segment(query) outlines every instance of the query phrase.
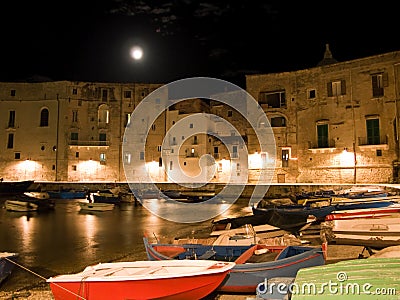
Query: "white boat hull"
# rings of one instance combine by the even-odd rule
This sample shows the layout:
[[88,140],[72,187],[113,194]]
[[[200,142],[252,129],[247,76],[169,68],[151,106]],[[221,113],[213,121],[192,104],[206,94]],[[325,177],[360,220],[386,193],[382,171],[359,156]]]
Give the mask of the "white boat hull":
[[90,203],[80,202],[79,204],[81,212],[82,211],[110,211],[114,209],[114,204],[108,203]]
[[365,218],[345,219],[340,219],[324,222],[321,225],[321,238],[330,242],[338,244],[343,244],[358,245],[376,248],[382,248],[395,245],[400,245],[400,215],[397,214],[386,217],[374,218],[369,217]]
[[6,200],[5,205],[6,210],[10,211],[21,212],[31,212],[36,211],[38,210],[38,206],[37,204],[25,201],[11,200]]

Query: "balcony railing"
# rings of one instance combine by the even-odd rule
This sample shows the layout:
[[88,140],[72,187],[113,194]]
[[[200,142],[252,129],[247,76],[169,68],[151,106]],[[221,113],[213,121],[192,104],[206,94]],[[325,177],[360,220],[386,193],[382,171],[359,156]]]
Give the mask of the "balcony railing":
[[314,142],[308,141],[308,149],[320,149],[333,148],[337,147],[335,145],[335,140],[333,139],[329,140],[328,139],[327,143],[323,144],[319,144],[316,142]]
[[104,146],[109,146],[110,144],[110,142],[108,141],[97,141],[89,140],[91,141],[73,140],[69,140],[68,143],[69,146],[83,146],[92,147],[97,146],[95,147]]
[[376,145],[387,145],[388,143],[388,136],[386,135],[382,135],[384,136],[374,137],[358,137],[358,144],[359,146]]

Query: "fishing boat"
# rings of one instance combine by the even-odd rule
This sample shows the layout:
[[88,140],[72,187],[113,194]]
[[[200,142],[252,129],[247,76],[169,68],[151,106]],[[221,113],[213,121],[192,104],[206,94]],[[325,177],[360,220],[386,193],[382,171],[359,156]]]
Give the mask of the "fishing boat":
[[10,195],[22,193],[28,190],[28,189],[34,182],[34,180],[16,181],[4,181],[0,178],[0,194],[3,195]]
[[100,203],[86,202],[79,202],[80,210],[83,211],[93,211],[97,212],[110,211],[114,209],[115,205],[112,203],[104,203],[98,202]]
[[[255,293],[258,284],[263,281],[277,277],[295,277],[297,273],[300,269],[323,265],[325,264],[325,256],[322,247],[294,246],[287,246],[280,250],[272,248],[275,246],[270,246],[259,244],[254,246],[240,256],[235,262],[236,264],[229,273],[226,279],[218,289],[219,292],[240,293]],[[266,258],[261,256],[266,255]]]
[[11,274],[13,270],[15,265],[14,263],[17,259],[19,255],[18,253],[8,252],[0,252],[0,284]]
[[250,224],[254,227],[257,227],[261,225],[269,225],[291,233],[297,233],[301,230],[306,226],[310,225],[310,224],[316,220],[310,220],[306,215],[306,217],[302,215],[298,216],[293,216],[290,218],[284,217],[278,214],[272,214],[272,210],[270,216],[263,213],[222,219],[212,221],[212,231],[217,230],[217,231],[229,229],[234,229],[242,227],[246,224]]
[[[46,211],[53,210],[55,207],[55,200],[50,198],[49,194],[46,192],[38,192],[34,191],[32,192],[24,192],[24,193],[13,196],[13,198],[9,199],[8,204],[23,206],[27,207],[28,208],[33,208],[33,210],[42,211]],[[17,210],[20,211],[22,210]]]
[[107,300],[111,298],[115,300],[132,299],[174,299],[178,300],[201,299],[212,293],[223,281],[231,269],[235,266],[235,262],[226,262],[206,260],[163,260],[161,261],[145,261],[102,263],[86,267],[82,272],[55,276],[47,279],[55,300],[74,300],[78,299],[95,300]]
[[356,209],[344,210],[336,210],[331,213],[325,217],[326,221],[338,219],[350,219],[362,217],[363,218],[375,218],[380,217],[389,216],[394,213],[400,213],[400,203],[395,203],[389,206],[373,208]]
[[[240,254],[234,261],[236,264],[229,273],[226,279],[218,289],[217,291],[235,293],[255,293],[257,285],[266,278],[279,277],[294,277],[300,268],[325,264],[325,257],[321,247],[295,246],[268,245],[262,244],[257,244],[251,246],[245,251]],[[145,241],[145,247],[149,260],[156,260],[187,259],[189,258],[183,256],[179,257],[181,251],[187,251],[183,246],[179,251],[179,246],[169,245],[152,245]],[[221,250],[211,247],[208,252]],[[211,256],[207,259],[216,259]],[[192,257],[190,259],[196,259]]]
[[115,193],[114,191],[109,189],[104,189],[106,190],[100,190],[94,193],[91,193],[89,197],[91,198],[92,202],[97,203],[107,203],[118,204],[121,202],[121,198],[119,193]]
[[62,190],[54,191],[47,191],[50,197],[50,198],[57,199],[85,199],[87,195],[88,191],[83,190],[65,189],[60,189]]
[[[298,272],[292,285],[290,299],[294,300],[319,299],[399,299],[400,293],[400,258],[371,258],[365,259],[357,259],[345,260],[335,263],[301,269]],[[264,286],[257,286],[257,299],[269,299],[261,297],[269,289]],[[263,281],[260,285],[266,285]]]
[[375,249],[381,249],[390,246],[400,245],[400,214],[391,214],[390,216],[378,217],[377,218],[363,217],[347,219],[335,219],[327,221],[321,223],[321,239],[333,244],[354,245],[369,247]]
[[146,234],[143,238],[145,248],[148,259],[149,260],[190,259],[207,259],[225,261],[233,261],[255,244],[229,245],[213,245],[215,239],[209,239],[193,240],[186,243],[176,243],[172,244],[168,243],[150,243]]
[[38,205],[34,203],[28,201],[10,200],[6,200],[4,205],[7,211],[20,212],[31,212],[38,211]]

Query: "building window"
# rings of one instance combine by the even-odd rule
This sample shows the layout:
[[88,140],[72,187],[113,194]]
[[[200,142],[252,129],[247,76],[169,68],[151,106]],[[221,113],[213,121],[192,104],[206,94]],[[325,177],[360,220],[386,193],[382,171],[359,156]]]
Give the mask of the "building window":
[[130,164],[131,162],[131,153],[124,153],[124,162]]
[[190,123],[189,126],[189,128],[193,128],[193,123]]
[[77,88],[73,88],[72,93],[73,95],[77,95]]
[[308,92],[308,99],[315,99],[316,97],[316,90],[314,89],[310,89]]
[[142,152],[141,150],[139,159],[142,161],[145,159],[144,154],[143,150]]
[[100,145],[104,145],[105,147],[107,140],[107,134],[105,133],[99,133],[99,137]]
[[172,170],[173,168],[173,161],[170,161],[169,169]]
[[381,149],[377,149],[376,152],[376,156],[382,156],[382,150]]
[[8,135],[7,148],[8,149],[12,149],[14,146],[14,135],[13,133],[9,133]]
[[76,152],[75,155],[76,158],[79,158],[79,152]]
[[14,159],[18,160],[22,157],[21,156],[20,152],[16,152],[14,155]]
[[162,167],[162,157],[159,157],[159,167]]
[[330,97],[344,95],[346,94],[346,81],[344,80],[337,80],[339,81],[335,81],[329,82],[327,83],[327,87],[328,97]]
[[386,73],[382,73],[378,74],[373,74],[371,77],[372,89],[373,97],[380,97],[384,96],[384,87],[387,86],[388,86],[388,74]]
[[153,124],[152,123],[151,128],[154,132],[156,130],[156,126],[157,125]]
[[16,95],[16,91],[17,90],[13,89],[10,91],[10,95],[13,97],[17,96]]
[[72,111],[72,122],[78,122],[78,112],[79,111],[76,110]]
[[47,127],[49,123],[49,110],[46,108],[45,108],[41,110],[40,117],[40,127]]
[[72,169],[73,171],[77,171],[77,166],[76,165],[72,165]]
[[158,146],[157,147],[157,151],[160,152],[161,152],[162,148],[162,146],[160,145]]
[[259,97],[259,104],[265,104],[272,108],[286,108],[286,99],[285,92],[284,90],[282,91],[264,92],[260,92]]
[[130,113],[126,113],[125,116],[125,127],[128,127],[130,124],[131,119],[131,115]]
[[282,166],[283,168],[287,168],[289,165],[289,150],[287,149],[282,149]]
[[72,145],[74,141],[76,145],[77,144],[78,138],[78,133],[76,132],[71,132],[70,138],[72,143],[71,143]]
[[98,109],[98,117],[99,125],[108,124],[109,122],[109,113],[108,106],[103,104],[104,105],[100,105]]
[[271,127],[286,127],[286,121],[285,117],[272,117],[271,120]]
[[232,158],[238,158],[238,147],[237,146],[233,146],[232,151]]
[[108,96],[108,90],[104,89],[102,91],[102,102],[107,102]]
[[228,110],[227,115],[227,117],[232,117],[232,110]]
[[366,120],[367,136],[367,144],[370,145],[375,145],[380,144],[380,136],[379,119],[375,118],[377,119],[368,119]]
[[193,144],[196,145],[198,144],[198,140],[197,136],[194,136],[193,139]]
[[8,124],[8,128],[15,128],[15,120],[16,112],[14,111],[9,111],[9,117]]
[[129,90],[125,91],[124,92],[124,98],[131,98],[131,91]]
[[100,156],[99,157],[100,163],[103,163],[103,165],[106,161],[106,154],[104,153],[100,153]]
[[327,148],[329,147],[328,132],[328,124],[317,124],[317,144],[318,148]]

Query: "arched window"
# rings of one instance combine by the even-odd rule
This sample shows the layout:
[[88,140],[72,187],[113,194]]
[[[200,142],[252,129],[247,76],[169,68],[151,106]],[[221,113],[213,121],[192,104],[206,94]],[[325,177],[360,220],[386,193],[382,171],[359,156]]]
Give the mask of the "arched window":
[[103,125],[103,126],[109,123],[109,110],[107,105],[105,104],[103,104],[99,106],[98,111],[98,119],[99,125]]
[[49,112],[47,108],[43,108],[41,111],[40,118],[40,127],[45,127],[49,126]]

